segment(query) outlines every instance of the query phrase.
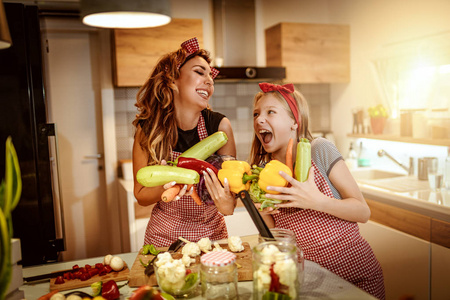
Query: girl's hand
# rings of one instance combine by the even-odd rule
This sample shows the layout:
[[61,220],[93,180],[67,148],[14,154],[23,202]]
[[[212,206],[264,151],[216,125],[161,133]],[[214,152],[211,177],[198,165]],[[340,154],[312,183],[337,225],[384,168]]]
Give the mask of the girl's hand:
[[[264,208],[261,212],[260,208],[262,204],[263,203],[254,203],[255,207],[257,208],[259,212],[262,216],[266,215],[270,215],[277,214],[280,212],[278,209],[274,209],[273,207],[268,207]],[[268,198],[270,198],[269,196]]]
[[234,213],[234,209],[236,205],[236,199],[234,194],[230,191],[228,182],[226,178],[223,187],[216,175],[211,169],[207,168],[207,172],[202,172],[205,180],[205,185],[211,197],[219,211],[221,213],[225,215],[231,215]]
[[308,180],[304,182],[299,182],[292,177],[281,171],[280,170],[280,175],[290,183],[291,187],[282,187],[268,186],[266,189],[279,192],[282,194],[273,194],[267,193],[266,196],[268,198],[286,201],[285,203],[276,204],[275,207],[279,208],[290,207],[320,210],[325,196],[319,190],[314,181],[314,168],[311,166],[309,173]]

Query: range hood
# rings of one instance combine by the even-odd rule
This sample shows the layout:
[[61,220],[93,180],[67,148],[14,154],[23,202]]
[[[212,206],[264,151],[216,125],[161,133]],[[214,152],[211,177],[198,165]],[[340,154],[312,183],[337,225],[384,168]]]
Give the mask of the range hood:
[[255,17],[255,0],[213,0],[215,44],[216,58],[214,62],[215,66],[220,72],[216,80],[238,81],[243,80],[270,81],[279,80],[286,78],[286,72],[284,67],[256,67],[256,40]]

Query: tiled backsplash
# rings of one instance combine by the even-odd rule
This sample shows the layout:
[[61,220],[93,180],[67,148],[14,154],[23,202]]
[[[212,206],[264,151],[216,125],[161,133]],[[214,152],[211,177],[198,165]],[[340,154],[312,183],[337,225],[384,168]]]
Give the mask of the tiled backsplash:
[[[237,150],[237,159],[242,160],[247,160],[253,136],[253,124],[252,109],[253,97],[259,90],[258,84],[254,82],[228,83],[219,83],[215,83],[215,91],[210,103],[213,110],[220,112],[227,116],[231,122],[236,142]],[[135,105],[138,88],[115,88],[116,137],[117,141],[118,160],[132,158],[132,147],[134,135],[134,128],[132,123],[137,112]],[[304,84],[296,85],[296,89],[302,92],[306,98],[309,104],[310,112],[311,130],[315,132],[330,132],[330,88],[328,84]]]

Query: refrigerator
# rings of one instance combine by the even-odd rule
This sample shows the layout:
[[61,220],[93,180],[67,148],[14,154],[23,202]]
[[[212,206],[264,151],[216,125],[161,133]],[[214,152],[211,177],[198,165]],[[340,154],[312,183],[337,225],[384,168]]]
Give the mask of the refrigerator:
[[42,49],[38,10],[37,6],[14,3],[4,3],[7,18],[12,40],[12,46],[7,49],[0,50],[0,178],[4,178],[5,168],[5,140],[11,135],[19,160],[23,185],[21,199],[12,214],[13,226],[13,237],[21,239],[22,257],[22,266],[28,266],[42,264],[58,261],[60,253],[65,250],[64,231],[64,224],[62,210],[62,200],[59,195],[58,182],[55,124],[47,124],[47,116],[42,58]]

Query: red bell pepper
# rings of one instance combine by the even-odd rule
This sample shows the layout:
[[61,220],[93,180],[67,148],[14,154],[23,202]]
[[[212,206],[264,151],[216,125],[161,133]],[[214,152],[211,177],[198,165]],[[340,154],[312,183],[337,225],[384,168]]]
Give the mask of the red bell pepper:
[[108,300],[114,300],[120,298],[120,295],[119,288],[114,280],[110,280],[108,281],[102,285],[102,297]]
[[218,174],[218,170],[211,164],[203,160],[187,157],[178,157],[177,167],[180,167],[193,170],[200,174],[202,176],[203,172],[207,172],[206,169],[208,168],[212,170],[216,175]]
[[277,294],[280,290],[280,286],[281,284],[279,278],[279,277],[274,271],[274,265],[272,265],[270,269],[270,273],[271,279],[269,291],[273,292],[277,292]]

